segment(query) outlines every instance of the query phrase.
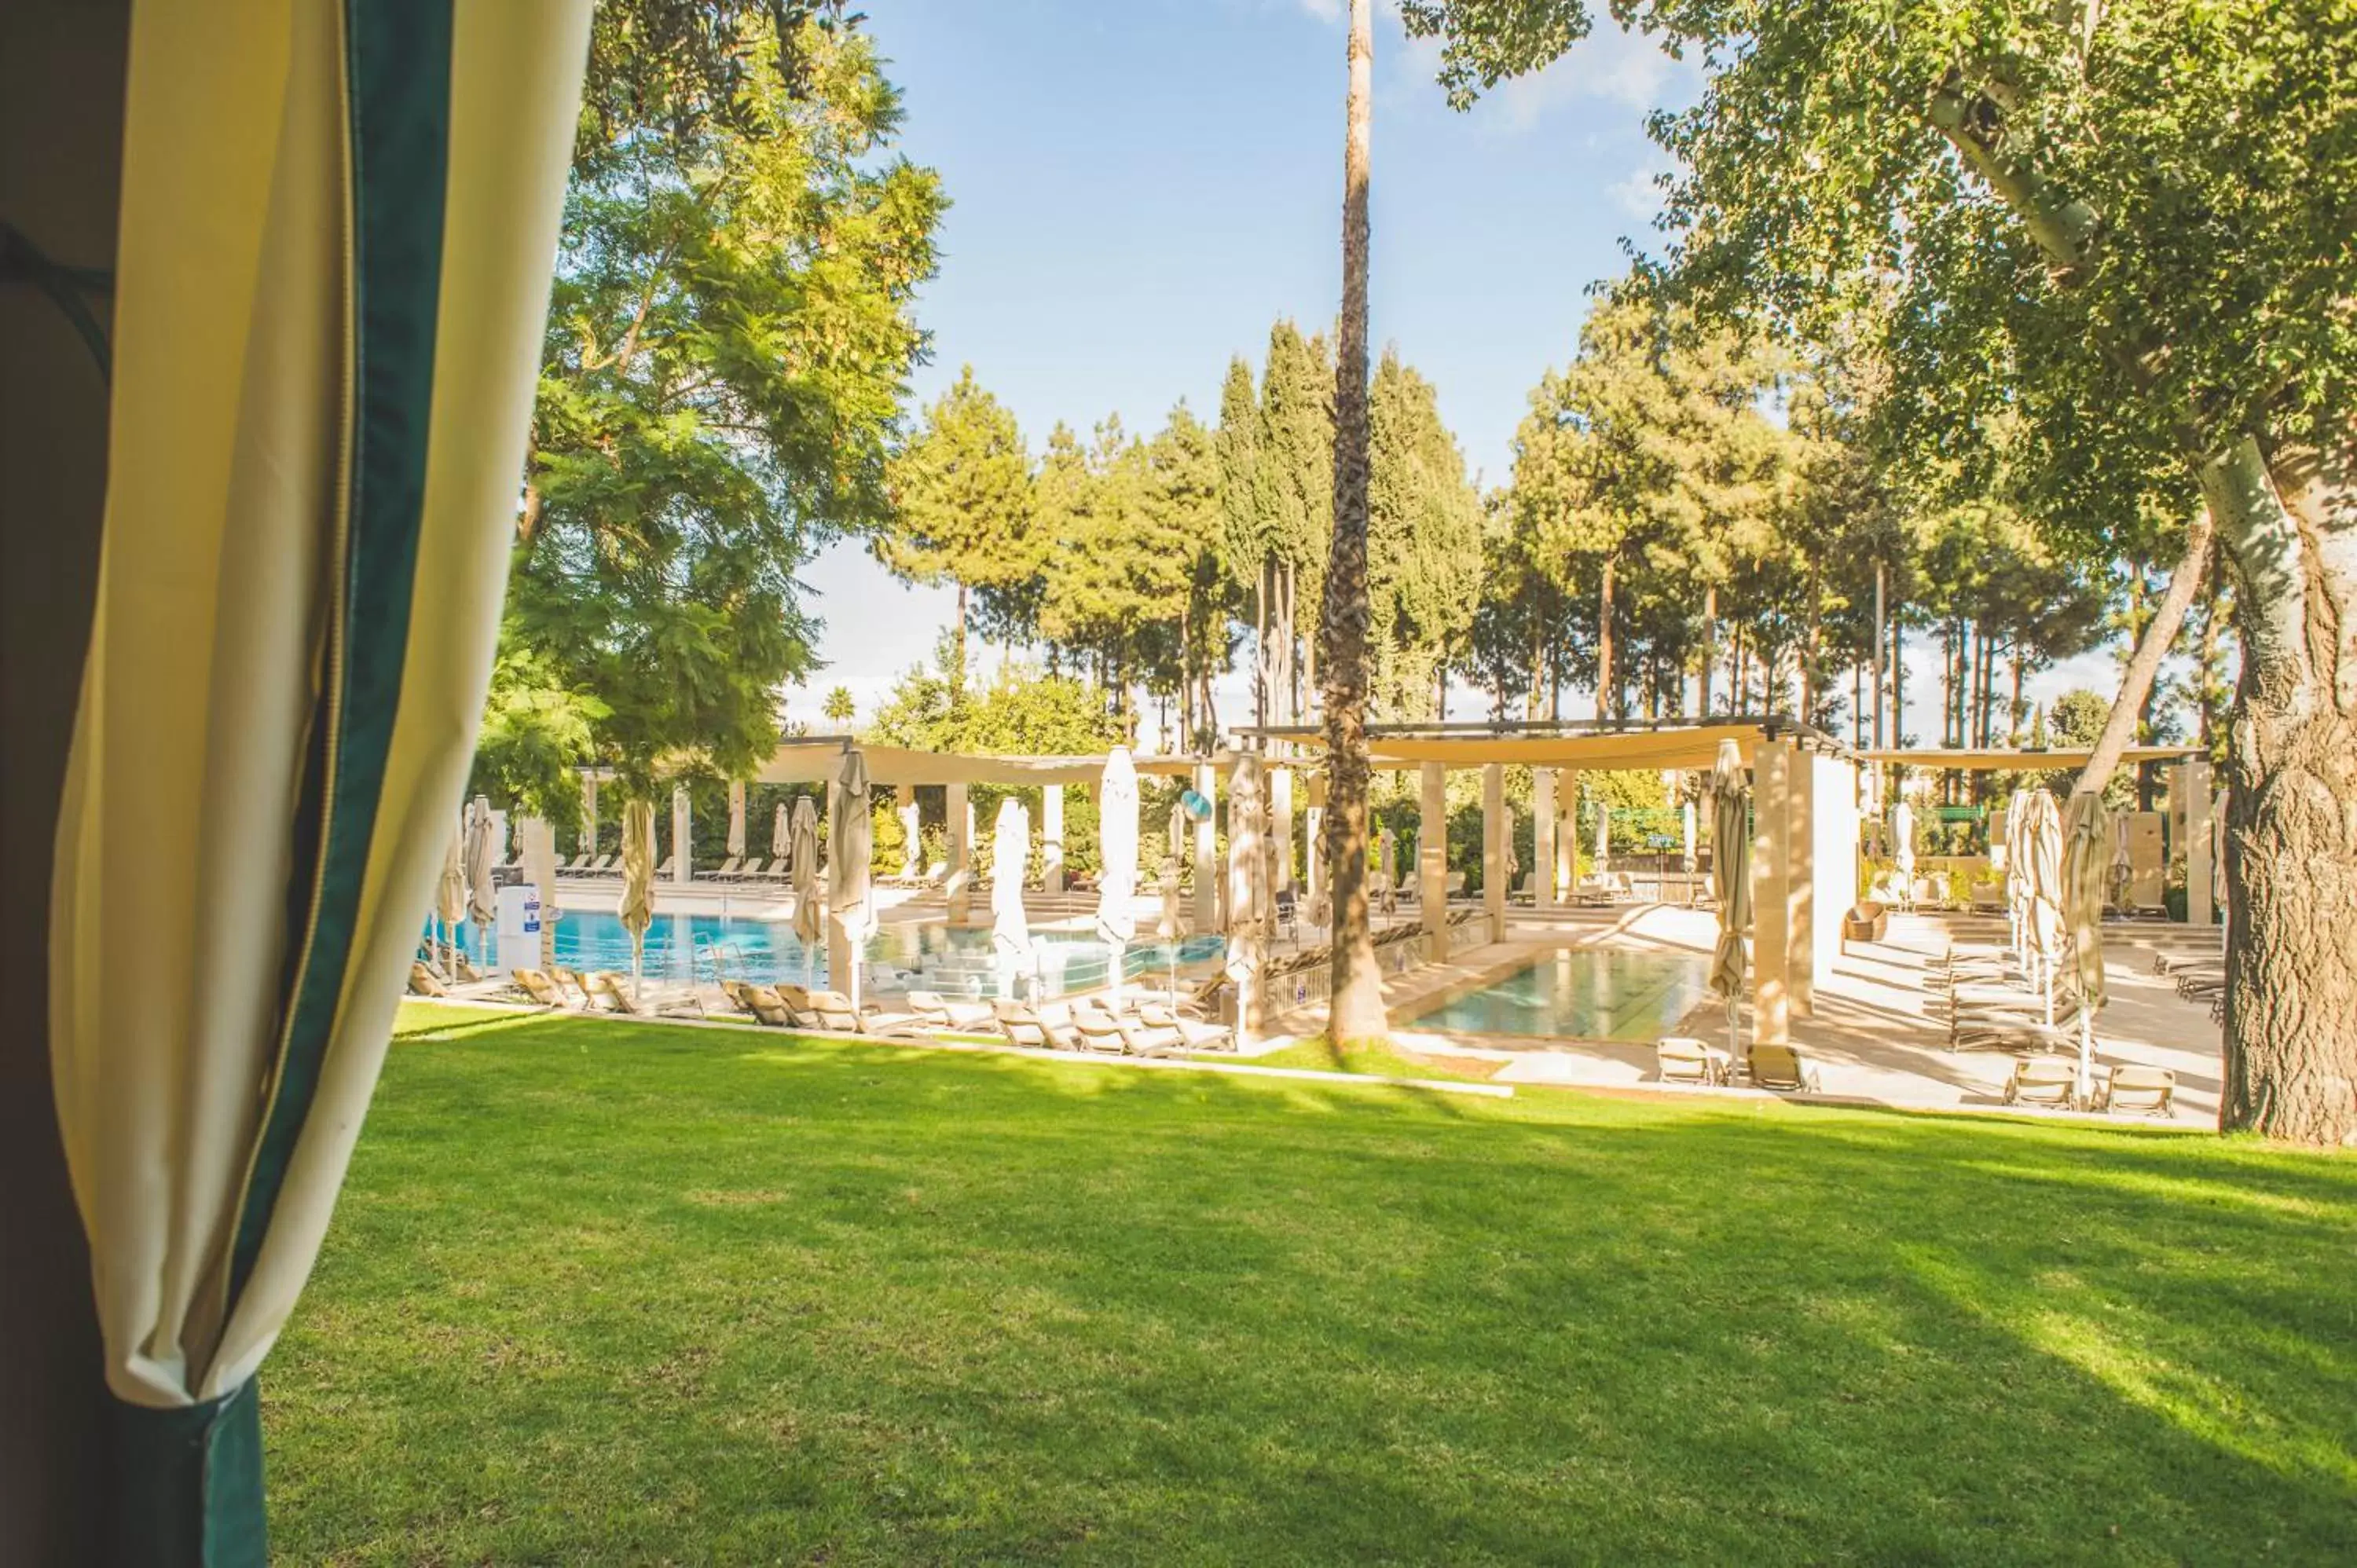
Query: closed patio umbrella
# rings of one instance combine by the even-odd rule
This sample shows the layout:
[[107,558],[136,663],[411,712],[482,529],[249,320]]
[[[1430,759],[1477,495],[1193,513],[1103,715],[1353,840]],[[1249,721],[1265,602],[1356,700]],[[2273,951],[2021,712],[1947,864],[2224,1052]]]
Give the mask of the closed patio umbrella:
[[442,929],[441,940],[445,953],[437,961],[448,964],[447,950],[455,941],[455,926],[466,918],[468,905],[465,864],[465,832],[463,821],[454,821],[436,888],[436,911]]
[[1018,979],[1030,970],[1033,956],[1023,886],[1028,858],[1029,825],[1028,813],[1020,801],[1011,796],[1002,799],[994,826],[991,900],[993,913],[992,945],[1000,998],[1013,1001]]
[[645,934],[651,927],[654,911],[655,830],[651,801],[633,798],[625,804],[622,819],[622,887],[618,908],[619,918],[631,939],[633,995],[640,993]]
[[2033,961],[2029,950],[2029,845],[2026,835],[2026,823],[2032,791],[2018,789],[2008,800],[2005,816],[2007,852],[2005,883],[2009,926],[2014,951],[2022,963],[2027,980],[2034,987],[2038,982]]
[[487,939],[496,915],[496,896],[492,879],[494,826],[488,798],[478,794],[469,806],[465,872],[468,887],[468,913],[474,924],[479,962],[487,957]]
[[1096,931],[1108,949],[1111,996],[1117,1011],[1121,1002],[1126,946],[1135,934],[1134,902],[1137,881],[1139,836],[1137,780],[1133,759],[1127,747],[1117,746],[1110,750],[1099,789],[1099,837],[1101,865]]
[[741,860],[747,852],[747,811],[746,784],[740,780],[731,781],[729,789],[729,816],[726,852],[730,858]]
[[2111,861],[2114,831],[2111,817],[2098,792],[2073,793],[2062,820],[2061,918],[2069,942],[2069,954],[2079,993],[2080,1089],[2083,1105],[2092,1086],[2092,1019],[2106,998],[2101,924]]
[[1171,996],[1176,997],[1176,968],[1179,941],[1184,929],[1179,865],[1176,855],[1166,855],[1160,863],[1158,875],[1161,907],[1157,934],[1167,945]]
[[[26,1336],[15,1355],[68,1357],[90,1400],[70,1426],[44,1434],[23,1408],[10,1414],[77,1484],[57,1509],[91,1525],[76,1562],[261,1563],[267,1556],[257,1377],[310,1274],[380,1071],[473,752],[497,637],[588,36],[589,5],[390,7],[220,0],[201,6],[139,4],[110,12],[118,67],[60,48],[97,36],[38,23],[8,33],[28,79],[53,60],[110,102],[103,140],[53,150],[59,176],[104,187],[105,357],[59,386],[58,421],[106,454],[102,497],[49,518],[88,633],[55,650],[72,721],[71,763],[58,781],[47,956],[50,1104],[79,1217],[95,1344],[21,1278],[7,1283],[68,1328]],[[8,216],[48,244],[59,232],[12,187]],[[13,317],[4,352],[39,365],[38,339]]]
[[784,801],[779,801],[774,812],[770,853],[772,859],[786,859],[790,851],[790,832],[788,809]]
[[692,880],[692,806],[688,789],[682,784],[674,788],[672,798],[671,837],[673,878],[676,884],[686,885]]
[[1710,782],[1713,814],[1712,887],[1717,908],[1719,932],[1708,974],[1708,984],[1723,997],[1727,1020],[1729,1056],[1739,1056],[1739,1009],[1748,970],[1745,939],[1752,923],[1750,792],[1737,744],[1722,742]]
[[1913,836],[1914,820],[1911,808],[1901,795],[1894,803],[1889,813],[1889,826],[1895,871],[1900,886],[1900,904],[1902,908],[1911,911],[1913,908],[1916,859]]
[[819,895],[818,822],[815,805],[809,795],[797,796],[792,810],[790,854],[791,882],[795,897],[791,928],[802,950],[805,983],[812,979],[816,950],[824,935],[824,919]]
[[2020,862],[2024,886],[2024,937],[2033,984],[2040,986],[2044,996],[2046,1024],[2051,1026],[2053,981],[2062,950],[2063,914],[2062,832],[2061,814],[2050,793],[2042,789],[2026,792],[2010,862]]
[[909,796],[896,810],[903,838],[902,876],[912,884],[920,879],[923,871],[920,810],[911,789]]
[[[832,815],[829,825],[828,914],[835,940],[848,952],[849,984],[843,987],[856,1008],[859,1004],[866,945],[877,929],[877,917],[871,895],[872,830],[867,765],[861,750],[846,749],[831,801]],[[831,983],[842,986],[842,977],[832,974]]]
[[1378,834],[1378,864],[1377,867],[1379,901],[1386,911],[1394,907],[1397,890],[1396,872],[1397,857],[1396,837],[1392,829],[1385,825]]

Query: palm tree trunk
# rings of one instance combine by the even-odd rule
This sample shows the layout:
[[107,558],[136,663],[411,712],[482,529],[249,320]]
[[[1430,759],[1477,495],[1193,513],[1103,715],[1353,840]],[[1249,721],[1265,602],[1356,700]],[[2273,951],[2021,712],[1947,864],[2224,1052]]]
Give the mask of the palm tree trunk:
[[1329,1033],[1334,1042],[1385,1036],[1389,1030],[1370,926],[1366,886],[1369,762],[1366,734],[1368,605],[1367,564],[1369,455],[1368,367],[1369,177],[1372,58],[1372,0],[1351,0],[1349,38],[1343,224],[1343,301],[1338,328],[1334,400],[1333,530],[1320,626],[1329,777],[1326,846],[1334,908]]

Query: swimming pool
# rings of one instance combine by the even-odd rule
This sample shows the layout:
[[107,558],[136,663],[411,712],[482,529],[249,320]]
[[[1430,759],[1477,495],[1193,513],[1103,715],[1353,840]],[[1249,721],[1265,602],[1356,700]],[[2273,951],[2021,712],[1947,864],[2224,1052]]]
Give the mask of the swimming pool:
[[[788,921],[694,913],[657,914],[646,935],[642,971],[649,979],[712,983],[722,975],[756,982],[805,983],[804,950]],[[996,994],[996,975],[988,928],[951,929],[938,922],[886,924],[866,946],[866,961],[914,974],[905,984],[971,996]],[[1032,933],[1043,996],[1061,995],[1106,984],[1110,971],[1107,948],[1091,933],[1039,929]],[[567,908],[555,925],[555,962],[567,969],[630,971],[630,938],[615,913]],[[1222,952],[1224,941],[1215,934],[1183,938],[1176,946],[1151,940],[1131,944],[1125,954],[1124,972],[1132,979],[1167,973],[1174,961],[1182,968]],[[810,953],[809,983],[832,987],[823,940]],[[456,937],[470,958],[479,953],[476,928],[462,921]],[[510,966],[499,952],[496,931],[489,932],[489,963],[502,972]]]
[[1617,1040],[1651,1040],[1672,1031],[1691,1007],[1708,994],[1706,962],[1699,958],[1598,948],[1566,949],[1488,985],[1402,1021],[1405,1026],[1435,1032]]

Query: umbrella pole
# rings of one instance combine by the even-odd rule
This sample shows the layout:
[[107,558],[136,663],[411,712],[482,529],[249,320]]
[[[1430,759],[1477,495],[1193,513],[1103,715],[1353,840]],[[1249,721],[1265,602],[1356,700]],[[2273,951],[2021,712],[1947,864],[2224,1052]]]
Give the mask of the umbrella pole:
[[2080,1047],[2077,1090],[2080,1109],[2084,1110],[2092,1106],[2092,1031],[2091,1012],[2083,997],[2080,1008]]
[[642,992],[642,973],[643,933],[633,933],[632,997],[634,1001],[640,999]]

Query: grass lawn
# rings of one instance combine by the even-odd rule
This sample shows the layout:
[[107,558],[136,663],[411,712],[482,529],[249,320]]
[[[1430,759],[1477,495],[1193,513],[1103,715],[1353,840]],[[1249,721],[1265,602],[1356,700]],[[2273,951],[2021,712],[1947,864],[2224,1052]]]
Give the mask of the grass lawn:
[[2348,1563],[2357,1544],[2357,1163],[2191,1136],[1693,1100],[1663,1103],[1549,1093],[1501,1101],[1413,1090],[805,1042],[785,1036],[408,1009],[316,1278],[264,1375],[275,1550],[287,1563]]
[[[1483,1058],[1434,1055],[1406,1048],[1391,1042],[1349,1041],[1338,1049],[1329,1039],[1318,1036],[1247,1058],[1252,1065],[1335,1071],[1361,1076],[1455,1081],[1477,1081],[1490,1079],[1501,1064]],[[1235,1060],[1233,1055],[1206,1055],[1197,1058],[1209,1061]]]

